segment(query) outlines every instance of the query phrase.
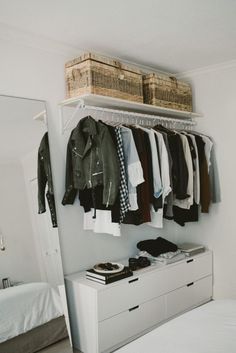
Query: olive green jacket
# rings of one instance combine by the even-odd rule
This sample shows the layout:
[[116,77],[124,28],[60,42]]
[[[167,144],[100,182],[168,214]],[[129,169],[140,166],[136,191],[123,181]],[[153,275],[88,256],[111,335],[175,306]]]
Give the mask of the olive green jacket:
[[108,129],[106,125],[101,122],[94,120],[90,115],[80,120],[77,126],[72,132],[70,136],[67,148],[66,175],[66,190],[63,199],[62,204],[73,204],[77,193],[78,189],[83,190],[86,188],[94,188],[98,185],[103,185],[103,204],[107,206],[113,205],[117,197],[120,181],[119,162],[117,152]]

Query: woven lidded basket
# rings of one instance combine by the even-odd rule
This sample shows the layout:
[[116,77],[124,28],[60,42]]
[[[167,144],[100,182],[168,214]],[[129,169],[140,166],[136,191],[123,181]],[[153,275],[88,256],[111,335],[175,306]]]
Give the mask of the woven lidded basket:
[[67,62],[65,66],[66,82],[66,92],[67,98],[75,97],[90,93],[98,95],[102,95],[143,103],[143,96],[142,75],[141,71],[137,69],[119,62],[115,60],[103,57],[90,53],[86,53],[81,56],[71,61]]
[[166,75],[162,74],[151,73],[143,76],[143,87],[144,103],[178,110],[188,111],[192,112],[192,92],[191,87],[188,83],[178,80],[174,77],[170,77]]

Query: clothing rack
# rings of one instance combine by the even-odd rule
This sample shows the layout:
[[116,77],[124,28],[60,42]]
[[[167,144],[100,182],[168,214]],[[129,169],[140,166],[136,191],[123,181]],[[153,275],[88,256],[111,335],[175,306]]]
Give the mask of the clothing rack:
[[[94,119],[98,119],[108,121],[124,123],[128,123],[140,125],[153,126],[157,124],[160,124],[168,128],[186,130],[190,129],[197,124],[192,118],[172,118],[172,117],[143,113],[125,110],[117,109],[110,108],[86,104],[85,100],[81,99],[76,99],[76,105],[73,104],[74,110],[70,117],[64,122],[63,117],[62,109],[60,110],[61,118],[61,133],[63,134],[70,129],[71,124],[75,119],[77,123],[84,115],[91,115]],[[66,104],[61,106],[67,106]],[[187,112],[183,112],[183,114]]]

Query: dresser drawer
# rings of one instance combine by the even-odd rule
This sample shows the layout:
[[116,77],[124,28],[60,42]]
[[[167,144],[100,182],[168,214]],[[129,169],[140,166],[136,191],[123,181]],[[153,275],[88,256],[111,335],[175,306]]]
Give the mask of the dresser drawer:
[[166,280],[164,275],[163,277],[163,271],[154,271],[144,275],[131,277],[124,281],[117,283],[117,285],[109,287],[102,291],[98,292],[97,302],[98,314],[98,321],[101,321],[110,317],[118,314],[130,308],[143,303],[159,296],[166,293]]
[[165,295],[166,301],[166,318],[169,318],[180,313],[181,312],[193,307],[202,302],[209,300],[212,296],[212,276],[209,276],[195,282],[191,282],[183,287],[169,293]]
[[155,265],[137,272],[131,277],[106,285],[87,280],[84,272],[70,275],[66,279],[68,297],[70,312],[70,319],[73,335],[73,345],[84,353],[93,353],[110,352],[126,342],[135,338],[153,327],[178,314],[211,299],[212,295],[212,256],[210,251],[191,258],[169,265]]
[[144,331],[153,326],[164,320],[165,314],[165,303],[163,295],[162,297],[155,299],[133,308],[111,318],[98,323],[99,350],[99,352],[103,352],[103,351],[127,340],[133,336],[140,334]]
[[212,275],[212,253],[208,253],[198,257],[192,258],[186,260],[186,263],[188,270],[186,274],[186,278],[187,282],[191,281],[195,281],[199,279],[207,276]]
[[191,282],[193,282],[212,273],[212,258],[210,253],[199,257],[187,259],[179,263],[161,268],[161,269],[150,271],[150,273],[141,274],[140,276],[134,276],[108,287],[104,290],[98,292],[97,302],[98,312],[98,321],[101,321],[124,311],[133,306],[138,305],[152,299],[181,287],[182,287]]
[[191,282],[194,282],[204,277],[208,276],[212,274],[212,256],[210,252],[206,254],[193,258],[186,259],[184,262],[177,263],[169,268],[166,278],[167,283],[166,284],[166,292],[172,291],[185,285]]

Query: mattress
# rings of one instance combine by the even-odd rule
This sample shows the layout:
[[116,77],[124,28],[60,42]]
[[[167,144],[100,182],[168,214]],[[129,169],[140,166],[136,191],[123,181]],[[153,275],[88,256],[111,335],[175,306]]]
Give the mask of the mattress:
[[134,341],[117,350],[116,353],[190,353],[224,353],[222,352],[232,353],[236,353],[236,300],[215,300],[190,311],[164,324]]
[[47,283],[41,283],[33,283],[25,284],[0,290],[0,343],[8,340],[14,337],[27,332],[50,321],[63,315],[63,312],[60,297],[56,290]]

